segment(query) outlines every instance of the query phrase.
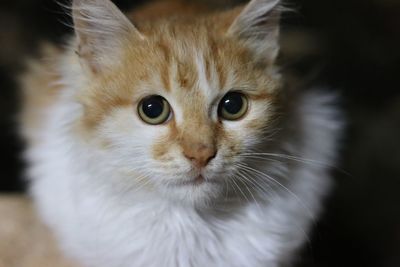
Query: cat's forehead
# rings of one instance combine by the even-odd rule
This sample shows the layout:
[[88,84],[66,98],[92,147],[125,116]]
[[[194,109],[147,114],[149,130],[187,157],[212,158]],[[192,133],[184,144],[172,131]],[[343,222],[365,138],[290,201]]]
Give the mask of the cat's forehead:
[[253,83],[257,81],[256,75],[260,76],[260,71],[254,68],[251,55],[246,48],[229,39],[212,34],[201,28],[197,30],[185,30],[181,31],[169,29],[151,36],[138,46],[130,45],[128,49],[125,71],[129,72],[142,73],[139,83],[157,87],[157,90],[162,90],[169,93],[175,94],[179,93],[187,97],[201,93],[208,99],[228,90],[247,87],[252,88],[256,87]]

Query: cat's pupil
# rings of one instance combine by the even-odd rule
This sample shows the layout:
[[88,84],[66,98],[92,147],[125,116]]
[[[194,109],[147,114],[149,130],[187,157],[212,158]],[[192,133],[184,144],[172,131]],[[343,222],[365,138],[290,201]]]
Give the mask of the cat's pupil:
[[231,114],[236,114],[240,112],[243,106],[243,99],[241,94],[239,93],[231,93],[224,97],[224,98],[222,101],[222,108],[226,110],[225,111]]
[[158,96],[153,96],[146,99],[144,100],[142,106],[143,112],[147,117],[152,118],[157,118],[163,113],[164,107],[164,103],[162,98]]

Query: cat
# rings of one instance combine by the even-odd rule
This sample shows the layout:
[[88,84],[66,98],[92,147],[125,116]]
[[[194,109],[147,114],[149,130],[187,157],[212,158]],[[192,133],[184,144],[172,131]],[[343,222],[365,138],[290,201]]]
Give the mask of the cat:
[[25,153],[29,166],[27,172],[30,182],[30,190],[41,218],[54,232],[65,255],[88,267],[183,266],[276,267],[289,265],[294,261],[296,252],[307,239],[307,233],[321,210],[322,199],[330,190],[329,166],[335,163],[342,122],[334,94],[318,90],[296,90],[296,86],[287,86],[276,62],[279,51],[279,23],[282,7],[280,0],[252,0],[246,5],[222,11],[209,12],[176,2],[168,9],[168,2],[151,3],[139,10],[125,16],[110,0],[73,0],[71,10],[76,34],[64,49],[47,45],[44,49],[44,60],[31,62],[29,69],[22,79],[24,91],[21,129],[28,146]]

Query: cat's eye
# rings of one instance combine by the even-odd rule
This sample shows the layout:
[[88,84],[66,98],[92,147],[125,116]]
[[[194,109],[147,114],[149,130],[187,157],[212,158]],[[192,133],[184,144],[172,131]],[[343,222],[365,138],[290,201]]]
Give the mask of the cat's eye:
[[237,120],[243,117],[246,113],[248,109],[248,100],[246,96],[242,93],[238,92],[228,92],[223,98],[219,104],[219,108],[218,109],[219,115],[222,119],[229,120]]
[[156,95],[152,95],[154,96],[149,96],[140,101],[138,108],[138,113],[140,118],[145,122],[152,125],[157,125],[161,124],[165,122],[169,119],[171,113],[171,109],[169,104],[163,97]]

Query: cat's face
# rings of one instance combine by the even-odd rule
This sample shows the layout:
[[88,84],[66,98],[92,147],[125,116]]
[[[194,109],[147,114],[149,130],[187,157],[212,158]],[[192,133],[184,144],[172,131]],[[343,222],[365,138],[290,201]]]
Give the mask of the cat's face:
[[93,71],[89,84],[78,96],[84,108],[84,114],[80,122],[80,126],[93,149],[100,150],[107,162],[99,161],[99,165],[107,164],[124,183],[134,188],[159,194],[172,199],[196,204],[204,203],[222,196],[226,187],[232,186],[236,179],[241,179],[240,166],[243,159],[242,154],[255,150],[261,142],[266,130],[270,129],[273,116],[279,79],[273,72],[272,64],[255,60],[255,53],[237,38],[221,34],[221,30],[209,31],[210,24],[175,25],[167,23],[162,26],[144,26],[142,31],[145,38],[134,36],[125,39],[116,58],[118,62],[105,72]]

